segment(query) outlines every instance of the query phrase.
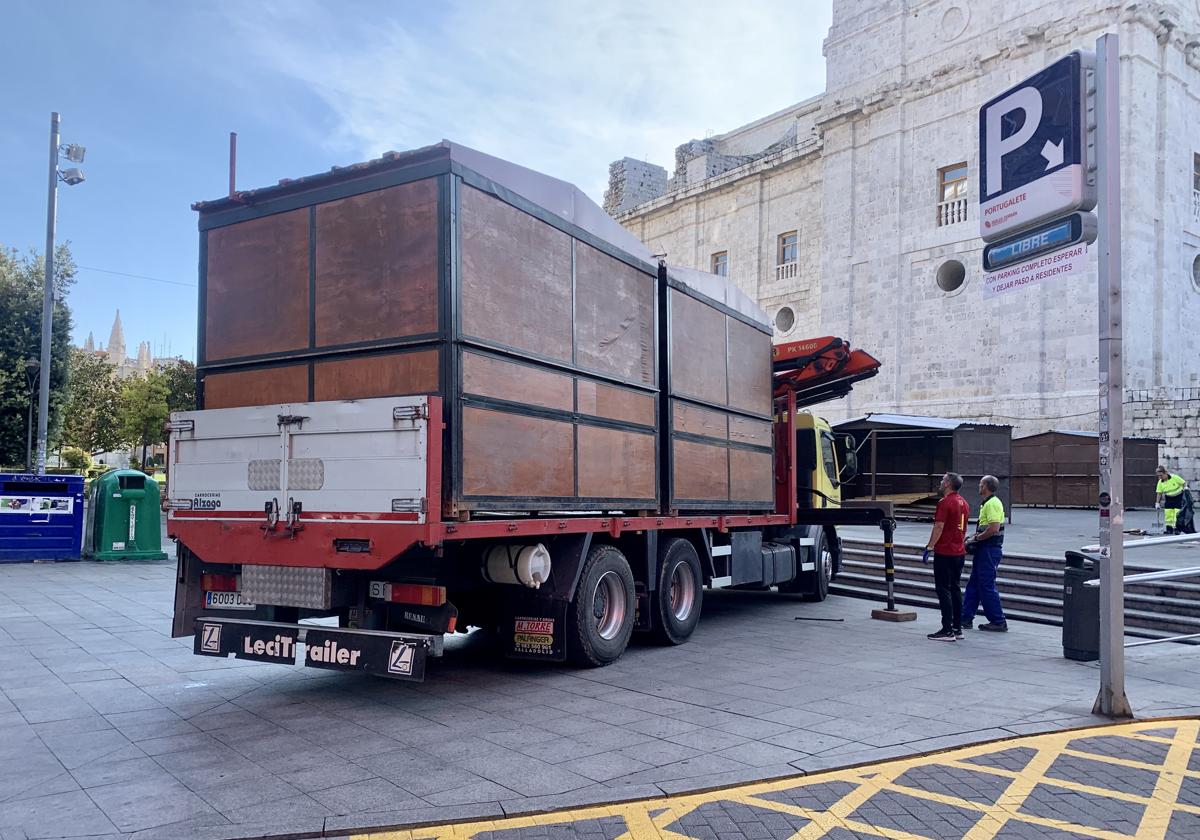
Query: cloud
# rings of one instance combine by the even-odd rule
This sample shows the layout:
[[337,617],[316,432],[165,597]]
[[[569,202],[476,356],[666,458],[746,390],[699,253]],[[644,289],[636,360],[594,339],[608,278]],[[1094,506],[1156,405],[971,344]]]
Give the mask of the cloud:
[[685,4],[645,0],[616,0],[600,3],[497,0],[440,4],[354,2],[331,4],[310,1],[224,7],[238,53],[312,92],[328,111],[330,124],[324,140],[332,154],[363,160],[390,149],[408,149],[448,138],[574,182],[598,201],[607,183],[607,163],[623,156],[645,157],[672,170],[675,146],[710,130],[721,133],[822,91],[825,68],[819,45],[829,26],[830,0],[751,0],[735,5],[717,0],[698,0]]

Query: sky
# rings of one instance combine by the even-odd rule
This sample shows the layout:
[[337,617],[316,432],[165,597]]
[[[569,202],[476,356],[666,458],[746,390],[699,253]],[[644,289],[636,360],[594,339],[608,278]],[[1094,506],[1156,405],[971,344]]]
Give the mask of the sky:
[[306,0],[172,3],[5,0],[5,47],[0,52],[0,161],[0,246],[41,253],[45,246],[49,112],[61,112],[62,142],[85,145],[84,184],[59,187],[57,241],[68,241],[80,270],[70,297],[77,345],[91,332],[105,344],[119,307],[129,354],[147,340],[156,354],[195,357],[198,233],[191,203],[228,192],[228,132],[238,131],[238,188],[247,189],[449,139],[574,183],[600,203],[610,161],[631,155],[673,169],[675,147],[691,139],[724,132],[819,93],[825,88],[822,42],[830,25],[830,0],[692,0],[686,4],[664,0],[482,0],[433,3]]

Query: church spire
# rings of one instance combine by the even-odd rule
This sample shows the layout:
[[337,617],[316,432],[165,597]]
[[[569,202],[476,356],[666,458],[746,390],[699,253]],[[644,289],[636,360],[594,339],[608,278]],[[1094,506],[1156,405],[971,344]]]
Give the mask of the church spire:
[[108,355],[110,363],[118,366],[123,365],[126,359],[126,352],[125,343],[119,310],[117,309],[108,345]]
[[91,353],[95,352],[95,345],[93,332],[89,331],[88,335],[83,348],[87,353]]

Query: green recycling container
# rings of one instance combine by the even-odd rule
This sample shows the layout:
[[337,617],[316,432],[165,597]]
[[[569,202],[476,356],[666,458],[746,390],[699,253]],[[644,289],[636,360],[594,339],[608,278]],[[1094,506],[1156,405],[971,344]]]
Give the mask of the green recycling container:
[[97,477],[92,483],[89,493],[83,552],[85,558],[96,560],[164,560],[168,557],[162,548],[159,484],[152,478],[136,470],[114,470]]

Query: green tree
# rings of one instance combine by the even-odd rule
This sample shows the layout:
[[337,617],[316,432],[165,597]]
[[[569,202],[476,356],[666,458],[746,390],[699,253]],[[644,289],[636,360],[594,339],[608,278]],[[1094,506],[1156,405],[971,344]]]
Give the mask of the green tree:
[[170,412],[195,410],[196,406],[196,367],[192,362],[181,359],[176,361],[161,364],[159,368],[165,379],[168,390],[168,406]]
[[63,463],[76,472],[82,473],[90,464],[90,457],[85,451],[77,447],[71,446],[66,446],[60,452],[60,457]]
[[114,366],[101,357],[78,348],[73,348],[70,357],[70,371],[63,425],[62,443],[76,447],[92,455],[115,450],[128,442],[124,439],[120,414],[121,408],[121,384],[116,378]]
[[[28,385],[25,364],[27,359],[40,357],[41,318],[43,297],[44,261],[35,253],[19,254],[14,250],[0,246],[0,464],[21,464],[25,461],[27,413],[31,397],[36,401],[37,384],[35,380],[32,396]],[[54,287],[55,296],[51,350],[49,436],[51,441],[57,441],[69,372],[71,313],[66,304],[66,295],[74,281],[76,268],[66,243],[56,250]]]
[[148,374],[130,377],[122,383],[121,412],[123,436],[132,445],[141,449],[138,463],[145,465],[147,448],[165,440],[164,428],[169,416],[168,396],[169,390],[165,377],[161,371],[153,371]]

